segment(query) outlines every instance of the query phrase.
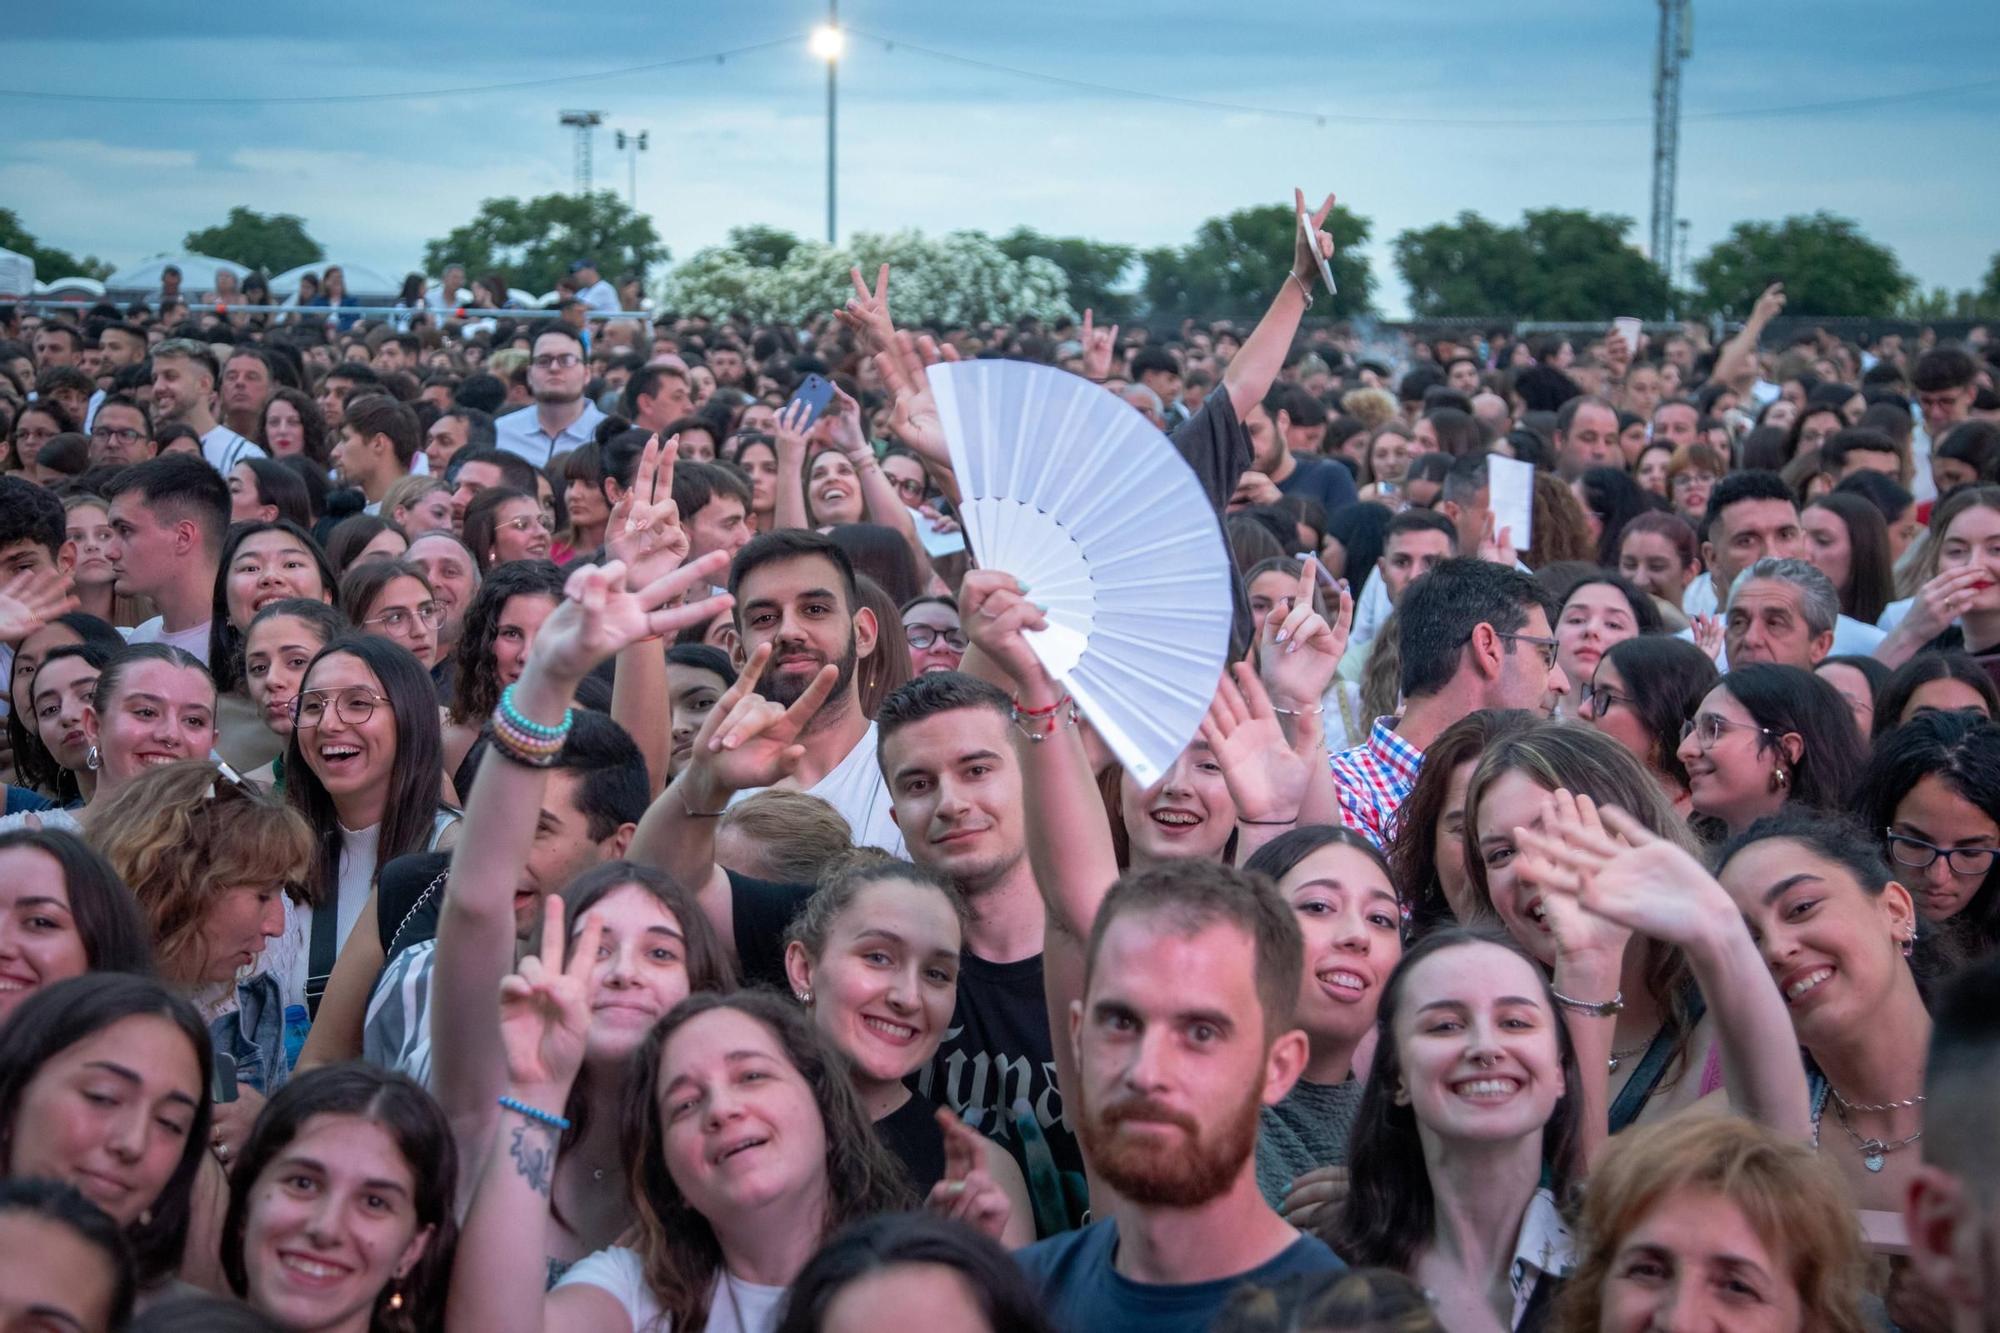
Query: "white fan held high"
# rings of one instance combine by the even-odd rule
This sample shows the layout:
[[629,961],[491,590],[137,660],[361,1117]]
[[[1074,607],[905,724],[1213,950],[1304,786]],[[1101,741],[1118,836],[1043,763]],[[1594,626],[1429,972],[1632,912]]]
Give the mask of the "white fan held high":
[[927,371],[962,496],[961,523],[979,566],[1012,573],[1047,612],[1048,629],[1026,636],[1049,673],[1062,683],[1126,768],[1144,787],[1156,784],[1199,730],[1225,662],[1232,620],[1231,569],[1217,517],[1195,476],[1169,440],[1122,400],[1080,377],[1046,366],[1017,361],[985,360],[934,365]]

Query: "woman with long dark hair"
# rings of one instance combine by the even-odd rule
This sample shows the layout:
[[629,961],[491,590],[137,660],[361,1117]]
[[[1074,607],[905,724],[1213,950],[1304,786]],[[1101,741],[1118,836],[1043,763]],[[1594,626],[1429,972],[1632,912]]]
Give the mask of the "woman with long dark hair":
[[1910,892],[1890,875],[1875,838],[1838,818],[1806,810],[1789,810],[1757,822],[1722,848],[1715,872],[1757,938],[1771,977],[1790,1012],[1797,1043],[1806,1050],[1811,1141],[1836,1163],[1864,1210],[1900,1215],[1910,1182],[1921,1166],[1918,1153],[1906,1151],[1923,1131],[1924,1065],[1932,1027],[1914,966],[1932,963]]
[[1650,497],[1623,468],[1604,466],[1586,469],[1575,484],[1576,494],[1594,531],[1597,563],[1607,568],[1616,568],[1623,533],[1630,520],[1655,510]]
[[1801,510],[1801,526],[1807,534],[1806,559],[1828,576],[1840,596],[1840,613],[1865,624],[1875,624],[1894,594],[1894,573],[1886,522],[1873,504],[1854,493],[1834,491],[1815,498]]
[[1720,677],[1710,656],[1692,643],[1668,636],[1656,635],[1613,644],[1580,688],[1579,717],[1630,751],[1657,779],[1675,810],[1685,815],[1690,809],[1687,771],[1678,754],[1684,728]]
[[[443,770],[434,688],[424,666],[398,645],[372,636],[345,635],[331,641],[312,658],[293,702],[294,728],[285,754],[286,798],[314,830],[317,846],[306,887],[314,907],[297,915],[272,953],[287,1004],[307,1003],[315,1009],[342,945],[363,915],[381,867],[400,855],[438,848],[459,816],[440,804]],[[358,1035],[359,1014],[350,1017]]]
[[1861,782],[1856,803],[1868,829],[1883,838],[1891,869],[1912,888],[1918,916],[1976,957],[2000,948],[2000,725],[1963,712],[1930,712],[1918,716],[1880,738]]
[[0,973],[11,983],[0,991],[0,1027],[26,999],[48,986],[88,972],[150,974],[153,968],[148,930],[130,893],[105,858],[72,832],[22,830],[0,833]]
[[454,1210],[459,1166],[449,1125],[437,1104],[422,1088],[402,1076],[356,1063],[309,1071],[282,1088],[262,1110],[233,1169],[221,1244],[221,1264],[232,1291],[283,1327],[361,1333],[407,1333],[439,1327],[457,1232]]
[[885,1310],[905,1307],[912,1298],[951,1329],[969,1333],[1054,1333],[1017,1263],[1000,1246],[970,1227],[923,1214],[890,1213],[859,1219],[831,1239],[796,1277],[772,1333],[836,1333],[877,1326]]
[[270,763],[282,749],[251,704],[243,687],[243,639],[257,611],[280,600],[301,599],[332,603],[336,586],[332,564],[309,533],[288,519],[234,524],[229,530],[218,567],[213,598],[208,659],[218,690],[218,751],[237,769],[248,772]]
[[[1447,927],[1414,944],[1387,980],[1380,1002],[1377,1043],[1349,1148],[1351,1195],[1322,1237],[1350,1265],[1383,1267],[1408,1275],[1430,1292],[1443,1323],[1454,1329],[1539,1327],[1568,1266],[1567,1239],[1556,1204],[1583,1178],[1587,1079],[1602,1079],[1581,1067],[1554,993],[1536,962],[1514,942],[1495,932]],[[1516,1272],[1515,1258],[1526,1257],[1526,1272]]]
[[232,504],[232,523],[267,522],[282,519],[308,529],[313,522],[312,505],[306,484],[293,468],[275,460],[260,457],[247,459],[235,465],[228,478]]
[[492,570],[472,599],[454,654],[453,697],[447,709],[443,737],[445,764],[461,797],[469,791],[471,774],[463,769],[466,758],[498,704],[502,690],[520,678],[539,629],[563,598],[564,575],[547,559],[508,562]]
[[[595,955],[596,929],[589,929],[560,973],[531,956],[505,984],[502,1030],[510,1079],[503,1124],[468,1212],[454,1274],[446,1327],[451,1333],[523,1330],[632,1333],[665,1326],[748,1330],[766,1327],[812,1253],[846,1223],[913,1203],[900,1163],[876,1139],[843,1064],[797,1009],[768,991],[692,995],[651,1028],[631,1059],[623,1121],[630,1193],[637,1224],[630,1244],[600,1251],[578,1264],[545,1296],[539,1264],[548,1217],[547,1176],[558,1162],[559,1108],[578,1069],[589,1015],[582,975]],[[541,952],[552,959],[562,954],[562,913],[551,910]]]
[[45,986],[20,1004],[0,1030],[0,1178],[47,1178],[73,1185],[114,1219],[131,1245],[141,1289],[164,1287],[177,1269],[188,1238],[195,1181],[209,1143],[211,1055],[208,1034],[193,1008],[152,978],[117,973],[93,973]]
[[298,389],[282,386],[273,390],[262,411],[255,441],[270,452],[275,460],[294,454],[302,455],[323,468],[329,466],[330,442],[324,415],[312,397]]
[[64,769],[41,741],[34,723],[33,680],[42,662],[56,648],[88,644],[108,655],[126,646],[123,638],[109,622],[80,611],[69,611],[55,617],[16,643],[8,679],[9,703],[6,726],[16,785],[8,790],[7,813],[75,800],[79,794],[74,780],[64,781]]
[[440,637],[445,615],[435,598],[428,576],[420,566],[402,560],[365,561],[343,574],[339,588],[339,606],[359,634],[380,638],[406,650],[428,672],[440,662]]
[[94,697],[96,684],[111,656],[111,651],[94,643],[58,646],[46,651],[30,682],[28,694],[33,713],[28,722],[43,754],[57,767],[55,787],[58,796],[75,804],[87,803],[95,793],[97,773],[89,766],[89,743],[83,719]]
[[61,1330],[126,1330],[137,1292],[131,1250],[122,1232],[108,1215],[71,1186],[54,1181],[24,1178],[0,1181],[0,1294],[0,1314],[14,1325],[17,1316],[33,1327]]
[[[1574,693],[1563,696],[1560,702],[1565,714],[1575,715],[1581,704],[1581,684],[1592,679],[1603,656],[1611,647],[1642,635],[1657,635],[1663,624],[1652,598],[1608,568],[1586,574],[1561,595],[1561,608],[1555,620],[1554,633],[1558,646],[1557,660],[1567,680],[1578,683]],[[1550,571],[1544,570],[1543,579],[1547,581]]]
[[1387,856],[1398,893],[1409,914],[1412,934],[1417,938],[1442,925],[1472,925],[1489,916],[1481,897],[1472,890],[1465,852],[1466,794],[1479,758],[1488,748],[1542,719],[1528,710],[1478,710],[1448,727],[1425,751],[1425,762],[1395,824]]
[[1689,775],[1690,806],[1697,813],[1721,820],[1733,834],[1790,803],[1833,813],[1845,808],[1860,777],[1865,757],[1847,705],[1829,683],[1798,667],[1754,662],[1731,670],[1707,695],[1686,727],[1677,755]]

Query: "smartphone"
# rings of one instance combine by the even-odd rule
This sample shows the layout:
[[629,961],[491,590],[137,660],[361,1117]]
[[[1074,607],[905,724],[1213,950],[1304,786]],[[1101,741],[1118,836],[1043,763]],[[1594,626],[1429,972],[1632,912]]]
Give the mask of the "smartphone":
[[219,1051],[214,1053],[211,1081],[211,1101],[218,1103],[232,1102],[238,1099],[237,1065],[233,1056],[226,1052]]
[[816,373],[809,373],[802,381],[785,410],[789,414],[792,404],[804,402],[809,412],[800,428],[802,432],[810,429],[824,413],[833,396],[834,386],[830,381]]
[[1318,248],[1316,233],[1306,212],[1299,210],[1297,216],[1300,230],[1305,242],[1317,261],[1319,269],[1327,290],[1331,294],[1337,294],[1337,287],[1330,263],[1322,251]]

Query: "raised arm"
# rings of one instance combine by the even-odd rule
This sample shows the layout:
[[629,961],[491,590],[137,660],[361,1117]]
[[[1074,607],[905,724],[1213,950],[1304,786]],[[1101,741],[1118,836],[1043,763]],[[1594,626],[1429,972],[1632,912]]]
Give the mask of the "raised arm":
[[1712,377],[1717,382],[1725,384],[1741,396],[1749,393],[1758,376],[1758,345],[1766,327],[1784,308],[1786,301],[1782,283],[1772,283],[1758,298],[1751,314],[1740,331],[1725,343],[1718,353]]
[[[1311,303],[1310,291],[1318,276],[1318,256],[1333,257],[1335,244],[1329,232],[1320,229],[1336,202],[1331,193],[1310,218],[1320,255],[1315,255],[1302,233],[1295,238],[1291,267],[1259,323],[1229,363],[1223,382],[1239,415],[1260,404],[1282,368],[1302,318]],[[1303,193],[1295,190],[1295,207],[1305,209]]]
[[875,359],[877,369],[893,398],[891,427],[898,440],[919,454],[932,480],[942,494],[956,504],[961,498],[936,404],[926,373],[927,366],[957,361],[957,351],[948,343],[941,346],[930,337],[918,338],[907,332],[897,332]]
[[[445,1324],[446,1333],[581,1333],[585,1330],[632,1330],[632,1323],[609,1293],[581,1284],[550,1295],[546,1290],[545,1240],[560,1137],[560,1114],[581,1065],[590,1022],[587,977],[596,960],[601,922],[584,929],[565,966],[564,904],[559,895],[546,900],[539,954],[523,958],[518,970],[495,984],[501,1014],[494,1041],[500,1060],[495,1110],[507,1120],[488,1147],[461,1234],[453,1267]],[[497,1101],[503,1094],[512,1105],[502,1110]]]
[[[1237,833],[1236,858],[1239,865],[1259,847],[1304,822],[1301,816],[1315,769],[1326,773],[1328,765],[1321,729],[1316,725],[1295,725],[1288,736],[1252,666],[1239,662],[1224,673],[1201,730],[1219,766],[1236,810]],[[1298,721],[1317,724],[1316,716]]]
[[810,526],[806,506],[804,477],[807,453],[804,425],[807,409],[804,403],[795,401],[782,410],[773,426],[777,457],[777,475],[775,483],[773,529],[803,529]]
[[[1331,624],[1313,608],[1320,568],[1315,557],[1307,557],[1293,593],[1268,614],[1257,640],[1258,673],[1272,708],[1297,746],[1306,742],[1300,730],[1309,728],[1322,748],[1325,742],[1324,700],[1348,646],[1355,604],[1344,580],[1336,585],[1338,604]],[[1298,812],[1299,824],[1339,824],[1340,818],[1330,766],[1322,753]]]
[[[610,716],[635,742],[647,767],[649,796],[656,797],[665,785],[672,752],[672,713],[670,689],[663,644],[655,638],[632,642],[619,652],[614,673]],[[677,434],[660,443],[656,435],[640,458],[633,485],[612,514],[606,528],[606,554],[632,568],[647,560],[649,548],[663,541],[684,542],[685,537],[672,496],[679,442]],[[679,545],[678,558],[685,558],[688,545]],[[692,591],[705,594],[707,589],[698,587]]]
[[[467,797],[461,845],[455,853],[440,913],[429,1011],[442,1027],[432,1042],[433,1090],[468,1142],[483,1142],[476,1130],[491,1122],[504,1068],[497,1030],[476,1016],[489,1014],[500,982],[513,965],[517,932],[513,902],[519,874],[536,836],[547,785],[547,770],[512,761],[505,746],[494,744]],[[680,604],[687,590],[713,577],[728,561],[719,551],[680,567],[688,545],[667,500],[663,510],[650,503],[621,504],[610,529],[640,562],[580,568],[569,580],[565,599],[545,621],[509,698],[513,711],[535,726],[561,727],[580,681],[598,664],[633,643],[668,635],[711,615],[710,603]],[[635,591],[628,582],[652,576]]]
[[932,572],[930,559],[921,542],[908,507],[888,481],[866,433],[858,402],[836,387],[834,403],[828,412],[831,436],[856,473],[868,521],[894,530],[912,553],[920,586],[929,584]]
[[797,739],[831,693],[839,668],[828,663],[789,708],[767,700],[754,691],[773,650],[768,642],[754,650],[737,681],[719,699],[696,736],[687,766],[645,812],[628,849],[632,860],[661,867],[680,884],[692,888],[727,952],[736,956],[733,905],[727,874],[715,861],[714,838],[717,821],[736,791],[773,786],[795,771],[805,752]]
[[1589,799],[1558,791],[1545,804],[1542,831],[1516,829],[1517,847],[1532,860],[1537,878],[1556,894],[1574,898],[1585,911],[1681,948],[1715,1020],[1729,1098],[1734,1109],[1776,1131],[1805,1141],[1812,1135],[1807,1089],[1795,1031],[1768,969],[1727,892],[1684,850],[1651,834],[1638,821],[1615,807],[1596,811]]

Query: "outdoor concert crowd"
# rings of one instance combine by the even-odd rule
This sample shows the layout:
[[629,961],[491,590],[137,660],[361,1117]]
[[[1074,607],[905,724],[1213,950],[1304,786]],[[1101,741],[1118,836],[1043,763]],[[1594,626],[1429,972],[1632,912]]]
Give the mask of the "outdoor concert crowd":
[[[651,310],[580,258],[554,309],[496,313],[502,278],[415,278],[393,316],[356,308],[333,271],[282,313],[167,281],[143,301],[0,307],[0,637],[8,789],[0,831],[0,1328],[96,1330],[994,1330],[1988,1330],[2000,1324],[2000,517],[2000,352],[1983,338],[1772,336],[1781,285],[1719,346],[1699,326],[1617,320],[1586,335],[1410,332],[1392,356],[1309,314],[1332,245],[1318,211],[1255,324],[898,326],[886,265],[804,327]],[[1134,781],[1037,651],[1037,589],[974,559],[931,366],[992,356],[1047,363],[1102,386],[1162,432],[1211,504],[1231,566],[1233,623],[1206,718],[1156,784]]]

